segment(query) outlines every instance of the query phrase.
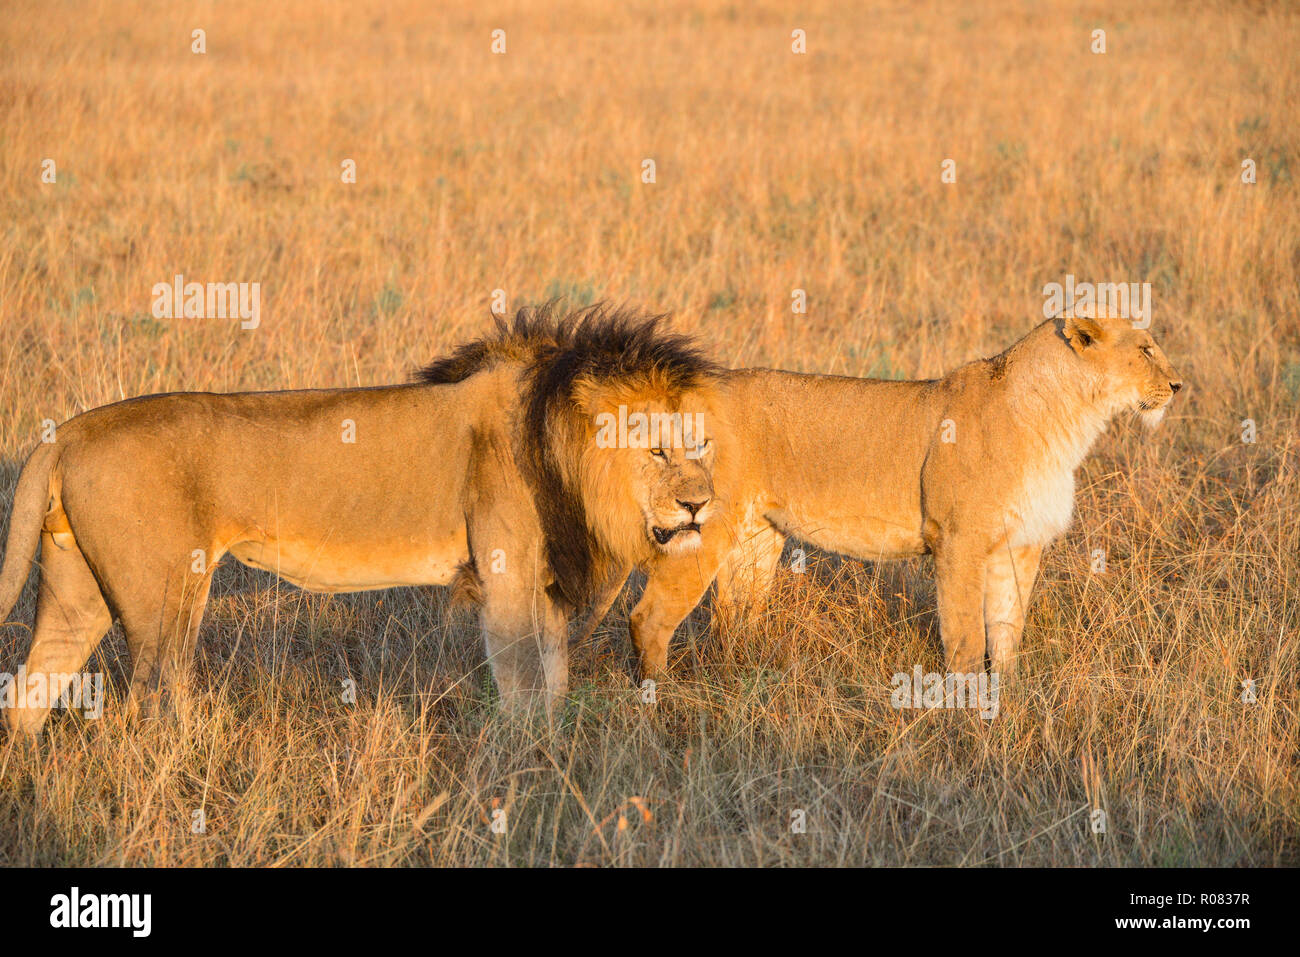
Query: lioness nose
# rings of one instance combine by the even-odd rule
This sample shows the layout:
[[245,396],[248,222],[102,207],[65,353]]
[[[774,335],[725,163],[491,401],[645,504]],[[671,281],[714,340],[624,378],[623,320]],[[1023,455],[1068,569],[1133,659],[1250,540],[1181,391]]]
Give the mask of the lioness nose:
[[1176,393],[1182,388],[1183,383],[1180,381],[1171,381],[1170,386],[1171,390]]
[[678,505],[690,512],[691,516],[694,518],[698,511],[704,507],[707,503],[709,499],[696,502],[677,500]]

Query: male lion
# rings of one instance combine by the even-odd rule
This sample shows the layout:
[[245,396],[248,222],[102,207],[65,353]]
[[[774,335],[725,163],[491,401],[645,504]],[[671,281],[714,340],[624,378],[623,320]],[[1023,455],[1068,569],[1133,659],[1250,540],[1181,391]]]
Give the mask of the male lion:
[[736,430],[718,437],[746,454],[720,460],[714,475],[716,510],[699,552],[685,558],[659,557],[649,567],[649,583],[630,620],[643,677],[662,673],[672,633],[717,575],[721,604],[760,598],[788,536],[853,557],[875,561],[931,553],[934,557],[941,634],[949,672],[968,673],[983,670],[986,650],[996,673],[1009,674],[1014,668],[1028,599],[1043,548],[1064,532],[1072,516],[1075,470],[1110,420],[1124,410],[1137,410],[1153,428],[1182,382],[1149,334],[1112,318],[1046,321],[1000,355],[966,364],[936,381],[883,381],[767,370],[734,370],[721,379],[718,402],[723,416]]
[[518,313],[514,323],[428,367],[414,384],[371,388],[227,394],[177,393],[131,399],[84,413],[57,427],[56,440],[33,451],[18,481],[0,584],[0,618],[14,606],[40,542],[39,582],[33,644],[6,718],[12,729],[34,734],[116,617],[122,624],[132,661],[131,703],[178,683],[188,670],[214,568],[225,553],[315,592],[355,591],[472,579],[492,673],[507,706],[554,699],[567,691],[566,617],[603,563],[634,566],[657,551],[686,550],[697,543],[711,493],[712,449],[696,449],[645,450],[596,447],[589,442],[589,418],[616,399],[661,411],[707,402],[711,366],[682,340],[624,312],[595,307],[557,321],[550,306]]

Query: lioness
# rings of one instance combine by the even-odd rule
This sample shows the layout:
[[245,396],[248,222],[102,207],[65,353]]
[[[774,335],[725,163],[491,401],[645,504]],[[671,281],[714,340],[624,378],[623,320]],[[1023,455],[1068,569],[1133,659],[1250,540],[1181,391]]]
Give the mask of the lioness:
[[725,419],[736,428],[718,438],[746,454],[720,459],[715,475],[716,514],[698,553],[682,558],[659,556],[649,566],[649,582],[630,619],[643,677],[662,673],[672,633],[718,575],[718,600],[725,605],[761,597],[788,536],[840,553],[873,561],[931,553],[934,557],[940,628],[949,672],[982,671],[987,650],[994,671],[1008,675],[1014,668],[1028,599],[1043,548],[1064,532],[1072,516],[1075,470],[1112,417],[1134,409],[1154,428],[1182,382],[1150,335],[1118,319],[1048,320],[997,357],[968,363],[936,381],[883,381],[766,370],[735,371],[723,376],[718,399]]
[[131,700],[176,683],[188,669],[215,566],[225,553],[312,591],[334,592],[471,581],[481,605],[481,626],[494,678],[507,706],[563,695],[567,687],[566,619],[600,561],[635,565],[656,551],[690,550],[707,518],[713,451],[600,449],[588,441],[587,420],[616,399],[671,412],[698,390],[706,403],[710,365],[680,338],[659,332],[655,322],[598,306],[559,320],[546,308],[520,311],[514,323],[428,367],[414,384],[371,388],[229,394],[177,393],[132,399],[86,412],[57,427],[55,440],[33,451],[19,479],[0,581],[0,618],[14,606],[40,543],[40,573],[34,634],[22,686],[13,686],[6,718],[11,728],[34,734],[116,617],[123,627],[132,661]]

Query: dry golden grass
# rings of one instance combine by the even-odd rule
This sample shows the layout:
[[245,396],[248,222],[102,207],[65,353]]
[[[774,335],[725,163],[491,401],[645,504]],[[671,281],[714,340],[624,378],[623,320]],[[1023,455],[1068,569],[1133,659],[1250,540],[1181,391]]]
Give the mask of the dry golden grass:
[[[624,604],[574,662],[574,702],[556,732],[507,726],[496,712],[471,620],[450,616],[440,589],[328,598],[309,596],[242,569],[222,571],[206,623],[193,704],[163,723],[126,727],[113,700],[103,721],[56,714],[39,750],[0,743],[0,864],[1283,864],[1300,860],[1298,405],[1300,398],[1299,14],[1288,5],[1204,3],[891,4],[855,14],[838,1],[789,11],[774,3],[494,4],[231,2],[176,5],[18,0],[0,20],[0,495],[6,504],[42,421],[149,391],[373,384],[403,379],[413,365],[484,329],[490,290],[505,288],[513,305],[559,293],[670,309],[729,363],[880,376],[928,376],[1006,346],[1042,316],[1042,284],[1065,277],[1153,282],[1156,334],[1189,385],[1158,433],[1118,424],[1081,471],[1075,529],[1049,551],[1028,620],[1026,670],[989,723],[967,713],[897,712],[887,702],[890,674],[941,662],[927,563],[871,567],[820,555],[804,576],[784,575],[773,615],[718,627],[698,611],[674,644],[674,683],[647,709],[630,684]],[[234,322],[152,319],[151,286],[180,272],[190,279],[262,282],[262,328],[242,333]],[[0,640],[0,669],[13,671],[26,653],[28,630],[11,625]],[[124,645],[114,630],[98,655],[121,689]],[[809,315],[790,314],[791,289],[808,290]],[[490,30],[507,29],[508,54],[490,55]],[[808,30],[808,55],[790,54],[793,28]],[[1088,52],[1092,28],[1107,29],[1108,53]],[[355,707],[338,701],[343,677],[358,682]],[[493,806],[508,812],[504,837],[487,827]],[[942,159],[957,160],[958,184],[940,184]],[[1107,810],[1108,833],[1091,833],[1090,809]],[[1092,549],[1108,551],[1107,574],[1089,572]],[[1258,184],[1238,181],[1245,157],[1258,163]],[[357,185],[339,183],[344,158],[357,161]],[[192,29],[207,30],[207,54],[190,53]],[[793,808],[807,811],[807,833],[789,833]],[[44,158],[57,161],[57,184],[38,181]],[[645,157],[657,160],[657,183],[639,182]],[[1239,441],[1245,417],[1259,424],[1256,444]],[[31,586],[13,617],[31,622]]]

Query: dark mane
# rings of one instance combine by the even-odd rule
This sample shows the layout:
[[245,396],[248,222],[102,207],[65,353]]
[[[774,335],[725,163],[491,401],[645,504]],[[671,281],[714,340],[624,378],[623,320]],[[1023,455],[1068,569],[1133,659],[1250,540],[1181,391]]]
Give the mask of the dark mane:
[[539,310],[520,309],[513,322],[494,316],[495,333],[457,346],[451,353],[435,360],[416,372],[414,381],[432,384],[452,384],[461,382],[498,361],[531,361],[540,351],[553,347],[556,334],[556,322],[551,318],[549,305]]
[[494,316],[495,333],[458,346],[449,354],[435,360],[415,373],[416,381],[433,384],[455,384],[500,361],[528,362],[556,374],[556,384],[568,389],[579,375],[596,379],[660,375],[670,388],[687,388],[698,378],[717,370],[688,336],[662,331],[661,325],[668,315],[649,315],[624,306],[618,308],[602,302],[561,315],[557,300],[537,306],[520,308],[512,321]]
[[536,307],[519,309],[512,323],[497,319],[495,334],[464,344],[417,372],[417,381],[435,384],[457,383],[501,361],[523,362],[529,372],[523,397],[523,471],[529,483],[541,523],[548,563],[553,578],[552,597],[579,608],[589,599],[597,573],[605,574],[611,559],[590,531],[581,490],[572,486],[556,443],[573,434],[571,423],[575,385],[579,382],[653,382],[672,392],[689,389],[719,371],[688,336],[667,332],[661,327],[666,317],[601,303],[561,315],[555,301]]

